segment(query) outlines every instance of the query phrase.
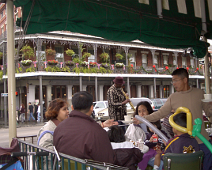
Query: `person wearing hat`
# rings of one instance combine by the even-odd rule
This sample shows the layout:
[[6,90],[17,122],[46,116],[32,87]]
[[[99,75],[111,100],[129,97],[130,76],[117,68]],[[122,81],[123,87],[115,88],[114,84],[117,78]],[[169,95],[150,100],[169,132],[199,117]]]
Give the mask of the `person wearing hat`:
[[122,92],[122,87],[125,82],[123,81],[123,77],[119,77],[119,76],[113,80],[114,84],[108,89],[107,93],[108,107],[108,111],[110,119],[114,119],[114,121],[123,120],[124,120],[124,115],[126,115],[126,103],[130,102],[130,99],[126,99],[125,95]]

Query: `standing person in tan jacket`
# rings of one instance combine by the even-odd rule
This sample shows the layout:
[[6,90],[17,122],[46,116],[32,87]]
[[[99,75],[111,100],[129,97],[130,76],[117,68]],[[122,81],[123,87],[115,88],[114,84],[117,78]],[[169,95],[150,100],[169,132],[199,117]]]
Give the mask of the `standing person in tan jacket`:
[[[200,118],[203,122],[202,108],[205,112],[205,113],[208,117],[212,116],[212,107],[211,103],[206,103],[201,101],[204,99],[204,92],[200,89],[194,88],[189,86],[189,76],[187,70],[183,68],[179,68],[181,69],[176,69],[172,74],[172,83],[176,91],[176,92],[170,95],[166,102],[159,110],[155,112],[150,115],[144,116],[148,121],[153,122],[154,122],[163,118],[170,114],[171,110],[177,111],[175,110],[179,107],[185,107],[189,109],[192,115],[193,123],[196,118]],[[198,138],[195,139],[199,142],[198,143],[200,148],[204,153],[203,169],[206,170],[211,170],[212,168],[212,155],[211,153],[202,141]],[[209,136],[205,130],[204,124],[202,124],[201,133],[207,140],[209,140]],[[135,124],[139,124],[140,123],[137,119],[133,119]]]

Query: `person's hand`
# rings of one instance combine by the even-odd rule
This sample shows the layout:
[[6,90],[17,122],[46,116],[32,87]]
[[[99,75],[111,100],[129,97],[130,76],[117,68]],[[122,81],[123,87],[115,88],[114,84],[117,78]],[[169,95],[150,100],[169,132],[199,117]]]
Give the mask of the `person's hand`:
[[126,94],[126,95],[129,99],[129,94],[127,93]]
[[165,146],[167,145],[167,142],[164,140],[162,140]]
[[133,124],[137,124],[136,125],[143,123],[142,122],[135,118],[133,118]]
[[123,103],[122,101],[122,105],[126,104],[126,103],[130,102],[130,99],[126,99]]
[[153,137],[151,137],[149,141],[149,142],[153,142]]
[[105,127],[109,127],[114,125],[118,125],[118,122],[114,121],[114,119],[109,119],[104,122],[103,123],[104,128]]

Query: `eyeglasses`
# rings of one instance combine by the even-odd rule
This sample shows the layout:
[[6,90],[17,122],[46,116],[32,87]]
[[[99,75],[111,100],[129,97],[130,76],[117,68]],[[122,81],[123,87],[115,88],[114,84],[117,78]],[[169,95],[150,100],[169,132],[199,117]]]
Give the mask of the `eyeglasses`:
[[181,80],[183,79],[175,79],[177,80],[172,80],[171,83],[172,84],[176,83]]

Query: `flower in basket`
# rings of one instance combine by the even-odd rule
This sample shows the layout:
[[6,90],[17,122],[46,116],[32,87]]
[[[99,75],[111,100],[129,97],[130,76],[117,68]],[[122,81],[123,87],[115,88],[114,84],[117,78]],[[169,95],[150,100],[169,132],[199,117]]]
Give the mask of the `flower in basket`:
[[89,65],[92,66],[96,66],[98,64],[95,62],[90,62]]
[[49,60],[46,62],[50,65],[54,65],[58,64],[58,61],[56,60]]
[[72,50],[67,48],[67,50],[65,51],[68,56],[72,56],[76,53]]
[[30,66],[32,62],[32,60],[22,60],[21,63],[23,66]]
[[88,64],[88,62],[84,61],[80,64],[83,66],[87,66]]
[[105,68],[108,68],[110,65],[107,63],[102,63],[101,66]]
[[70,66],[74,66],[75,63],[72,61],[65,61],[65,65]]
[[46,49],[46,54],[50,56],[54,56],[56,53],[56,51],[50,48],[48,49]]
[[124,67],[124,64],[122,63],[117,63],[116,62],[115,67],[120,68]]

